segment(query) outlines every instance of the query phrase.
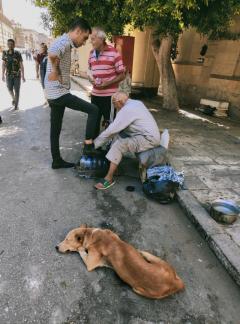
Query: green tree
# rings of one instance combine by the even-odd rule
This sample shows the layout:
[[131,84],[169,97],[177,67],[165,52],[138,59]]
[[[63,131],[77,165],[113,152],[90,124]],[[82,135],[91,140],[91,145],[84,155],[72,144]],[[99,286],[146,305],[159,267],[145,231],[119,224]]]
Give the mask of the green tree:
[[160,73],[160,83],[162,87],[163,99],[163,107],[170,110],[178,110],[179,105],[175,77],[171,62],[171,57],[173,45],[176,46],[179,35],[186,29],[190,27],[195,27],[198,32],[214,39],[221,38],[225,35],[228,30],[234,15],[240,13],[240,0],[31,0],[38,6],[48,8],[48,14],[43,15],[44,24],[53,29],[55,36],[67,30],[70,23],[77,16],[82,16],[87,18],[92,25],[98,25],[104,27],[109,34],[123,34],[124,26],[130,23],[136,28],[144,29],[149,26],[153,31],[153,37],[152,48]]
[[68,30],[68,28],[71,23],[77,16],[86,18],[90,23],[92,25],[104,27],[106,31],[110,34],[118,35],[123,33],[124,26],[130,21],[130,16],[127,12],[125,2],[125,0],[34,0],[35,5],[47,8],[49,12],[42,15],[43,21],[45,26],[52,29],[54,35],[56,36]]
[[170,110],[177,110],[179,106],[177,92],[175,77],[171,62],[171,52],[174,44],[176,45],[179,35],[186,29],[194,26],[199,33],[207,35],[211,38],[217,39],[223,37],[227,31],[235,14],[238,14],[240,10],[240,0],[148,0],[129,0],[127,4],[131,15],[131,21],[134,27],[142,29],[150,26],[153,30],[153,37],[152,48],[160,73],[160,82],[162,87],[163,99],[163,107]]

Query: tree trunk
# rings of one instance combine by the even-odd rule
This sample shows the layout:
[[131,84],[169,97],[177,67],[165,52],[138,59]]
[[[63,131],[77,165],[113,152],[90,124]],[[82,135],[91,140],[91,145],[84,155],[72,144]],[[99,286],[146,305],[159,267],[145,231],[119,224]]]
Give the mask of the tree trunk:
[[179,109],[179,105],[177,91],[175,76],[171,62],[171,58],[172,36],[167,37],[155,39],[152,45],[152,50],[158,66],[160,74],[160,81],[163,98],[163,108],[174,111],[176,111]]

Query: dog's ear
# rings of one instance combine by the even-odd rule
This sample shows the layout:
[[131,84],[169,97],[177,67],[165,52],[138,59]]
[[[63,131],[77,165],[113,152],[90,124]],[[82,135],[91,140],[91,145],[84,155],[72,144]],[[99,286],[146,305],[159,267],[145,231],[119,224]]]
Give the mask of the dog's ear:
[[87,224],[82,224],[81,223],[80,228],[87,228]]

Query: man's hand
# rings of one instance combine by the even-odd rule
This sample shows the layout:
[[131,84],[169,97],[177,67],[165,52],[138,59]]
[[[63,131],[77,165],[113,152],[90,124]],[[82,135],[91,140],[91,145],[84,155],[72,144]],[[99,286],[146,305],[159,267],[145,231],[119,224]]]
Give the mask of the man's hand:
[[109,82],[105,81],[107,82],[103,82],[100,84],[96,84],[95,82],[95,87],[100,88],[98,89],[103,89],[109,86],[110,85]]
[[24,82],[26,82],[26,80],[24,76],[22,78],[23,83]]
[[49,74],[48,79],[50,81],[60,81],[58,82],[62,83],[62,79],[61,75],[60,75],[56,72],[53,71]]
[[2,76],[2,81],[5,82],[6,80],[5,75]]

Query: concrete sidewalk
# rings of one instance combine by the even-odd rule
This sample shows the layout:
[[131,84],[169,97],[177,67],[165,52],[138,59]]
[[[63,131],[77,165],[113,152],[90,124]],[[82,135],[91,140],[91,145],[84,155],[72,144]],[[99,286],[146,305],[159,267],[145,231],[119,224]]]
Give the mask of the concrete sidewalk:
[[[240,285],[240,217],[232,226],[222,225],[215,222],[210,216],[208,212],[210,203],[217,198],[233,199],[240,204],[240,129],[239,124],[228,119],[221,119],[202,115],[193,111],[181,110],[178,114],[160,109],[160,103],[154,100],[144,100],[156,119],[160,130],[168,128],[170,132],[170,142],[169,157],[172,165],[178,170],[183,170],[185,174],[185,190],[179,191],[178,196],[179,203],[185,209],[186,213],[197,227],[217,256],[235,281]],[[88,80],[77,77],[71,79],[89,93],[91,90],[91,85]]]

